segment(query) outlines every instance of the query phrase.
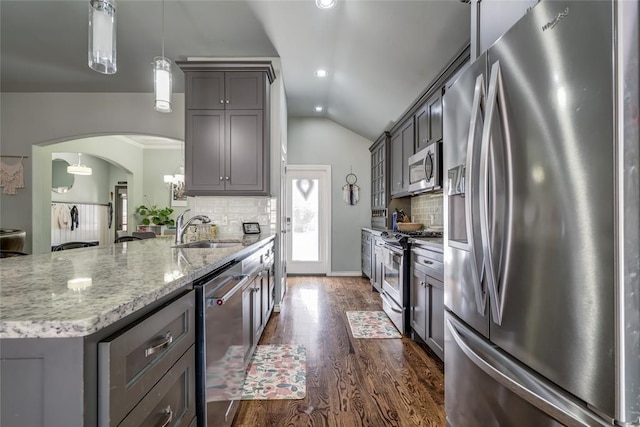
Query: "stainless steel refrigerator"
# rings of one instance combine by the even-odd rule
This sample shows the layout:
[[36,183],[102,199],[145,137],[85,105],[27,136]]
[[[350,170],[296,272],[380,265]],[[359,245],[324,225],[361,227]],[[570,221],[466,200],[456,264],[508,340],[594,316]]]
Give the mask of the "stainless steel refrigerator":
[[638,24],[638,1],[542,1],[529,11],[517,24],[465,70],[444,96],[445,290],[446,321],[445,362],[445,405],[448,424],[453,427],[538,427],[568,425],[640,425],[640,342],[639,163]]

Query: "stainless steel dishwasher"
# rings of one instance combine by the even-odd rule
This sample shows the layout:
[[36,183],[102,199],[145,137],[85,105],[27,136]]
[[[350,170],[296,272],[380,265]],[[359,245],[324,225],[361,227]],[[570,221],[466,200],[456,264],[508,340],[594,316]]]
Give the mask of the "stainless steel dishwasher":
[[247,350],[243,341],[243,306],[242,289],[249,279],[249,275],[242,274],[242,263],[231,264],[195,282],[197,311],[196,330],[197,335],[196,348],[197,352],[196,386],[198,391],[197,414],[199,427],[226,427],[231,425],[240,401],[245,374],[244,356]]

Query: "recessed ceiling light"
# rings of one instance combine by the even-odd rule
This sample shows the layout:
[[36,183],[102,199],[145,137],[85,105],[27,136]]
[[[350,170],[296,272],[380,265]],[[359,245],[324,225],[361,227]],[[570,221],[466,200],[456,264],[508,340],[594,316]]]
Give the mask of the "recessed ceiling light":
[[322,69],[317,69],[319,70],[315,71],[315,76],[320,78],[325,77],[329,74],[328,73],[326,70]]
[[331,8],[335,6],[337,0],[315,0],[316,6],[319,8],[323,9],[327,9]]
[[323,111],[323,107],[321,106],[315,106],[314,109],[315,112],[321,112]]

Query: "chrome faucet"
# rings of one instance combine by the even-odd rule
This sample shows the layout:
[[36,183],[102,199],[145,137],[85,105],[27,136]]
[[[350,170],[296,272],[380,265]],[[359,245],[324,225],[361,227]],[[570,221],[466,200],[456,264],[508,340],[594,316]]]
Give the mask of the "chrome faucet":
[[196,215],[190,218],[184,224],[184,215],[191,210],[187,209],[177,217],[176,222],[176,231],[175,244],[177,245],[183,243],[183,236],[187,229],[193,221],[198,220],[205,224],[211,222],[210,218],[204,215]]

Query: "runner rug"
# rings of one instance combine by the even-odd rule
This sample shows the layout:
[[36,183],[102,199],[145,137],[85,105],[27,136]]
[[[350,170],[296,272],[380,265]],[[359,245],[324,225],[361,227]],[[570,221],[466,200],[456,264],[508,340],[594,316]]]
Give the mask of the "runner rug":
[[206,381],[207,395],[207,401],[248,400],[304,399],[306,392],[306,354],[305,347],[300,345],[258,345],[246,373],[243,388],[233,384],[242,384],[242,379],[245,374],[242,361],[243,357],[243,346],[231,346],[227,352],[219,361],[208,368]]
[[358,338],[401,338],[401,335],[390,320],[384,311],[347,311],[346,313],[353,337]]

